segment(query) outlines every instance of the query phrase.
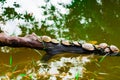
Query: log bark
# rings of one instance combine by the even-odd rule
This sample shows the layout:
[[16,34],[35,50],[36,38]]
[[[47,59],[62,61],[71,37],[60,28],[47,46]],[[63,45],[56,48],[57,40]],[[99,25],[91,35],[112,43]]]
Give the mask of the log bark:
[[[21,37],[9,36],[4,33],[0,33],[0,46],[4,46],[15,47],[24,47],[37,49],[41,50],[45,50],[47,54],[47,56],[48,58],[56,54],[58,54],[64,52],[76,53],[81,54],[90,54],[92,53],[101,55],[105,55],[106,54],[103,50],[99,49],[101,50],[96,49],[92,51],[86,50],[81,47],[75,46],[67,46],[60,44],[55,44],[51,42],[43,42],[45,41],[41,42],[39,41],[38,37],[35,33],[28,35],[27,35],[23,37]],[[115,55],[119,56],[119,54],[117,53],[111,53],[108,55],[113,55],[117,56]]]
[[0,46],[4,46],[15,47],[26,47],[30,48],[41,49],[39,50],[43,49],[43,47],[42,43],[39,42],[37,36],[34,34],[28,35],[24,37],[21,37],[9,36],[4,33],[0,33]]

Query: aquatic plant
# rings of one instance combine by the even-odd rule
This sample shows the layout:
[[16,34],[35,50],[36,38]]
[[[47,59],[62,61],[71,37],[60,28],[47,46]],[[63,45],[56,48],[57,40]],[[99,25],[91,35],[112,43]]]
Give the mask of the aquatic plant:
[[11,56],[10,54],[9,65],[12,66],[13,62],[12,54]]
[[33,50],[36,52],[41,56],[43,55],[36,49]]
[[104,57],[103,55],[99,61],[99,63],[103,62],[103,61],[108,54],[108,53],[104,55]]
[[80,71],[78,71],[75,76],[75,80],[78,80],[79,79]]

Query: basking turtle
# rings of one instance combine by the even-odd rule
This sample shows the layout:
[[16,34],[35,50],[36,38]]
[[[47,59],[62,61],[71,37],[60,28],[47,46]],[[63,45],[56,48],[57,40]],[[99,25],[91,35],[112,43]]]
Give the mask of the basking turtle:
[[51,42],[55,44],[58,44],[59,42],[59,41],[55,39],[51,39]]
[[82,43],[82,48],[87,50],[91,51],[95,50],[94,46],[92,44],[88,43],[84,43],[83,45]]
[[108,47],[108,44],[106,43],[100,43],[99,45],[99,49],[100,48],[104,49]]
[[110,49],[111,51],[115,53],[118,53],[120,51],[116,46],[112,45],[111,44]]
[[110,51],[110,47],[109,49],[108,47],[104,49],[105,54],[106,53],[110,53],[111,49]]
[[71,45],[69,41],[67,40],[63,40],[61,43],[66,46],[70,46]]
[[36,36],[38,37],[38,41],[41,42],[43,41],[41,37],[42,36]]
[[52,39],[48,36],[43,36],[41,37],[42,41],[46,42],[50,42],[51,40]]
[[76,46],[81,46],[81,44],[79,42],[75,41],[71,42]]
[[99,49],[99,45],[94,45],[96,49]]

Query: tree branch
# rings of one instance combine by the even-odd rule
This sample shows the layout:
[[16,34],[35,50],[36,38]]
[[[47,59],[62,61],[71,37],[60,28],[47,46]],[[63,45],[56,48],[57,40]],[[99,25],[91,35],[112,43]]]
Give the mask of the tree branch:
[[[52,56],[59,53],[66,52],[74,53],[83,54],[90,54],[92,53],[101,55],[105,55],[107,53],[103,50],[105,49],[100,48],[100,49],[95,48],[94,50],[87,50],[80,46],[71,45],[67,46],[60,43],[59,44],[55,44],[51,42],[46,42],[44,41],[40,42],[38,37],[35,33],[28,35],[27,35],[23,37],[19,37],[9,36],[4,33],[0,33],[0,46],[4,46],[17,47],[24,47],[37,49],[41,50],[45,50],[47,54],[47,55]],[[108,55],[118,55],[116,56],[120,55],[118,53],[120,52],[115,53],[117,52],[109,51],[111,52],[106,52],[110,54]],[[95,47],[94,44],[93,46]]]

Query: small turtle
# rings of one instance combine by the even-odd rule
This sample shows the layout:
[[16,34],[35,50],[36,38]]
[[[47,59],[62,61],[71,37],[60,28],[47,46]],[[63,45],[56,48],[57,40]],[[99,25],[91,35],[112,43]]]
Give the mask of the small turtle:
[[58,44],[59,42],[59,41],[55,39],[51,39],[51,42],[55,44]]
[[115,53],[118,53],[120,51],[115,45],[111,45],[110,48],[111,51]]
[[100,45],[99,43],[99,48],[106,49],[104,48],[108,47],[108,44],[106,43],[101,43]]
[[99,45],[94,45],[96,49],[99,49]]
[[81,46],[81,44],[80,44],[76,41],[71,42],[76,46]]
[[69,41],[67,40],[65,40],[61,42],[63,45],[70,46],[71,45]]
[[105,54],[106,53],[110,53],[110,47],[109,49],[108,47],[104,49]]
[[83,45],[82,43],[82,48],[83,48],[87,50],[91,51],[95,50],[94,46],[92,44],[88,43],[84,43]]
[[43,36],[41,37],[42,41],[46,42],[50,42],[51,40],[52,39],[48,36]]
[[41,37],[39,36],[37,36],[39,42],[42,42],[43,41]]

